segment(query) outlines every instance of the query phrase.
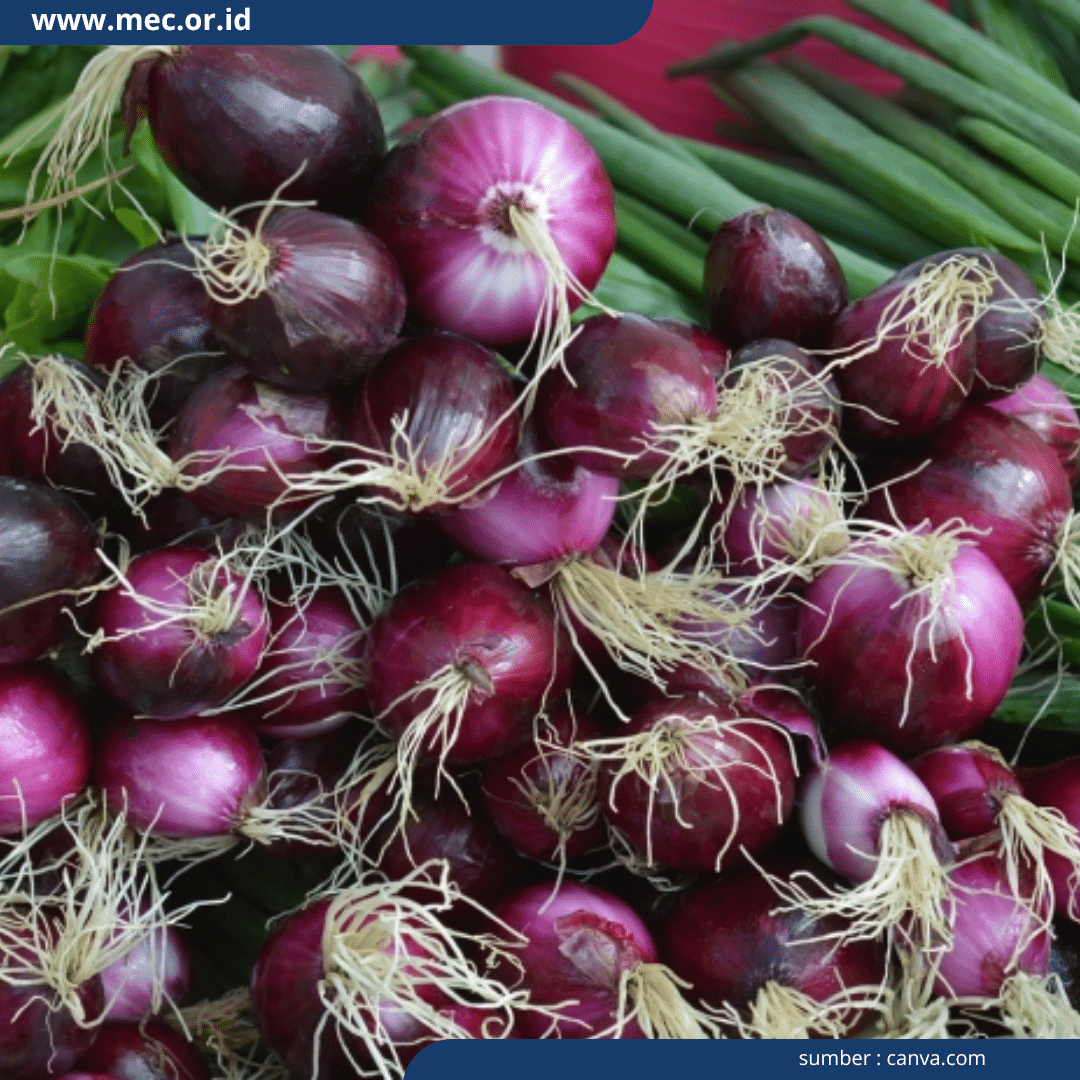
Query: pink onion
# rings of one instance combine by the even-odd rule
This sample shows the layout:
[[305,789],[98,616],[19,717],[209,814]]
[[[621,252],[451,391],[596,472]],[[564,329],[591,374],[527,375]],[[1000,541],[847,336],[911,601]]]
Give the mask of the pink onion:
[[1075,486],[1080,473],[1080,417],[1068,396],[1054,383],[1043,375],[1037,373],[1018,389],[989,403],[996,410],[1021,420],[1030,427],[1049,445],[1054,449],[1071,485]]
[[158,1004],[158,996],[163,993],[169,1001],[181,1006],[191,991],[193,976],[191,951],[185,933],[176,926],[168,925],[142,941],[120,959],[101,971],[103,994],[106,1003],[105,1018],[112,1021],[141,1022]]
[[103,1024],[93,1044],[78,1062],[78,1067],[92,1072],[101,1072],[121,1080],[210,1080],[211,1074],[208,1065],[198,1050],[172,1027],[158,1019],[150,1018],[141,1023],[114,1021]]
[[123,582],[106,592],[99,600],[95,619],[103,639],[93,655],[94,675],[111,696],[135,712],[164,719],[186,718],[221,704],[253,675],[266,644],[268,619],[261,597],[218,559],[199,548],[177,547],[146,553],[131,562]]
[[615,244],[613,190],[598,156],[582,135],[568,122],[539,105],[518,98],[488,97],[461,102],[436,115],[410,139],[388,153],[372,189],[364,222],[386,242],[402,267],[413,317],[427,324],[462,334],[486,345],[499,346],[528,340],[548,304],[547,321],[558,310],[560,324],[600,279]]

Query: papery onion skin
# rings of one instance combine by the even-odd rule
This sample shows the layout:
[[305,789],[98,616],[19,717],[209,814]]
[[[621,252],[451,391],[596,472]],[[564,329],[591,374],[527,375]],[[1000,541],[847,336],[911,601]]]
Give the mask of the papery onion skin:
[[901,812],[917,816],[929,831],[936,854],[945,865],[952,861],[953,849],[940,822],[937,807],[930,792],[914,772],[886,748],[868,739],[851,739],[830,748],[829,758],[805,777],[800,792],[800,817],[803,834],[814,856],[855,883],[869,880],[876,868],[881,821],[888,815]]
[[367,648],[369,670],[368,697],[379,727],[389,736],[397,739],[432,698],[431,690],[406,698],[415,688],[449,664],[475,676],[457,736],[449,747],[441,748],[433,736],[423,749],[431,761],[445,754],[446,763],[470,763],[496,757],[528,738],[533,719],[545,699],[556,700],[569,684],[573,658],[565,633],[557,629],[553,607],[544,595],[527,588],[501,568],[462,563],[404,588],[370,630]]
[[762,206],[739,214],[723,223],[713,238],[706,258],[705,281],[705,302],[711,329],[734,349],[760,338],[780,338],[808,346],[823,345],[833,321],[847,302],[847,289],[842,269],[821,235],[789,212]]
[[[214,556],[198,548],[176,547],[147,553],[132,561],[127,570],[128,587],[116,586],[99,597],[95,624],[105,637],[92,656],[93,671],[98,682],[114,699],[139,714],[165,719],[184,719],[221,704],[254,674],[267,641],[268,619],[261,596],[235,574],[223,568],[215,568]],[[201,572],[210,573],[216,590],[232,591],[231,621],[208,634],[200,629],[198,614],[192,614],[192,576]]]
[[[207,308],[213,330],[229,355],[260,379],[273,385],[304,391],[319,391],[353,382],[368,372],[395,342],[404,322],[407,300],[400,272],[385,245],[365,228],[345,218],[304,207],[287,207],[276,210],[258,224],[258,239],[269,252],[270,264],[264,287],[256,296],[226,301],[210,297]],[[255,213],[242,218],[240,224],[255,230]]]
[[[542,200],[543,219],[564,262],[586,290],[596,287],[615,244],[614,197],[610,181],[596,152],[573,126],[541,106],[519,98],[487,97],[461,102],[435,115],[408,141],[397,145],[385,158],[373,186],[363,220],[394,253],[405,278],[413,318],[432,326],[460,333],[486,345],[499,346],[530,340],[550,277],[541,262],[507,231],[506,217],[515,201],[529,209]],[[566,298],[572,311],[581,299],[568,291]]]
[[619,480],[613,476],[588,471],[563,454],[529,459],[536,454],[550,454],[555,445],[532,417],[523,426],[513,470],[465,504],[438,517],[439,526],[463,550],[479,560],[511,566],[532,566],[595,550],[608,533],[618,505]]
[[177,1031],[160,1019],[148,1018],[141,1025],[133,1022],[113,1021],[103,1024],[93,1044],[78,1062],[79,1068],[106,1073],[120,1080],[212,1080],[209,1067],[199,1051]]
[[[537,400],[537,416],[557,445],[572,451],[573,461],[592,471],[632,479],[648,479],[668,458],[662,448],[647,450],[647,441],[657,442],[657,426],[667,424],[706,424],[716,411],[716,386],[712,374],[703,364],[701,354],[692,341],[643,316],[628,314],[613,316],[600,314],[583,320],[561,363],[542,380]],[[633,458],[629,463],[617,454]]]
[[269,198],[303,167],[281,196],[290,200],[316,200],[321,210],[357,215],[373,172],[385,152],[385,138],[377,105],[362,81],[341,58],[324,46],[181,46],[168,55],[137,65],[127,85],[124,103],[125,126],[129,137],[140,109],[145,110],[159,152],[186,187],[217,210]]
[[84,360],[90,366],[110,373],[125,356],[142,371],[162,373],[148,388],[151,417],[158,425],[172,418],[201,381],[228,363],[210,325],[205,288],[192,272],[196,261],[188,245],[202,241],[173,239],[143,249],[126,259],[109,279],[91,311],[84,338]]
[[1038,596],[1046,574],[1057,558],[1060,530],[1072,503],[1069,481],[1054,451],[1029,426],[986,405],[967,405],[949,422],[926,439],[885,457],[866,474],[874,482],[890,481],[887,500],[883,492],[873,494],[861,514],[914,527],[926,521],[934,528],[958,517],[975,530],[970,539],[994,561],[1024,608]]
[[806,590],[798,630],[799,651],[806,661],[805,676],[825,716],[849,734],[874,738],[898,754],[907,756],[970,736],[987,720],[1003,699],[1017,667],[1023,645],[1023,616],[1011,589],[991,561],[978,548],[961,546],[942,573],[949,576],[932,629],[925,623],[931,612],[932,594],[917,593],[902,569],[837,563],[825,568]]
[[997,828],[1001,799],[1007,795],[1022,795],[1021,784],[1010,768],[978,745],[963,744],[955,746],[947,746],[925,752],[908,763],[926,785],[938,807],[942,824],[951,840],[961,840],[985,835]]
[[83,789],[89,777],[92,751],[89,727],[78,702],[59,677],[43,665],[0,667],[0,836],[17,836],[57,813]]
[[92,780],[112,808],[125,807],[130,825],[161,836],[185,839],[204,839],[228,836],[242,826],[245,811],[261,802],[267,790],[263,755],[255,734],[241,719],[226,716],[167,721],[134,718],[121,714],[109,719],[99,739]]
[[444,497],[424,507],[432,512],[451,508],[453,501],[475,490],[510,461],[519,437],[520,418],[515,406],[516,388],[492,351],[456,334],[430,333],[410,339],[390,351],[356,389],[349,402],[346,420],[347,439],[359,447],[356,455],[375,464],[386,463],[387,455],[416,456],[416,472],[423,478],[436,468],[446,472]]
[[64,610],[73,605],[77,592],[97,580],[102,567],[97,554],[97,535],[88,517],[69,496],[45,485],[0,476],[0,664],[17,664],[36,659],[60,643],[72,625]]
[[1037,373],[1019,389],[988,402],[991,408],[1022,421],[1034,430],[1055,452],[1069,480],[1070,486],[1075,486],[1080,475],[1080,417],[1068,396],[1046,376]]
[[327,445],[342,438],[341,406],[327,393],[289,391],[257,381],[242,365],[232,365],[204,381],[179,412],[171,435],[169,453],[175,462],[190,454],[207,454],[205,459],[190,461],[185,468],[189,476],[200,477],[211,471],[220,457],[233,467],[191,489],[189,499],[206,511],[224,516],[265,521],[269,509],[278,517],[289,517],[310,504],[313,498],[289,494],[289,478],[327,469],[339,456]]
[[[606,819],[624,835],[638,854],[666,868],[689,873],[714,872],[765,850],[777,838],[795,803],[796,775],[791,750],[780,729],[727,703],[686,697],[656,701],[636,711],[622,730],[628,738],[667,729],[673,738],[682,736],[687,765],[681,765],[671,755],[662,766],[665,771],[651,793],[645,780],[633,773],[617,779],[619,762],[601,763],[601,807]],[[690,725],[715,721],[715,730],[693,731]]]
[[[553,1006],[565,1003],[555,1024],[558,1038],[590,1038],[610,1031],[616,1020],[620,972],[657,960],[655,944],[641,919],[625,901],[597,887],[563,879],[555,892],[553,881],[529,885],[505,897],[492,910],[497,919],[528,940],[517,954],[524,967],[524,984],[534,1004]],[[519,1016],[518,1033],[523,1038],[540,1038],[548,1032],[553,1020],[538,1013],[524,1010]],[[640,1025],[634,1020],[626,1024],[620,1038],[644,1038]]]
[[[1057,808],[1074,828],[1080,829],[1080,756],[1071,756],[1033,771],[1023,778],[1024,794],[1038,806]],[[1055,910],[1058,916],[1080,922],[1080,885],[1074,875],[1074,868],[1067,860],[1052,852],[1045,852],[1044,857],[1046,868],[1054,884]]]
[[[885,950],[880,942],[862,939],[838,945],[826,936],[844,925],[838,916],[813,921],[801,912],[777,910],[777,896],[758,868],[734,868],[719,880],[702,879],[680,892],[664,918],[657,942],[662,960],[693,985],[687,996],[719,1009],[727,1003],[740,1010],[750,1005],[761,988],[769,981],[798,991],[821,1003],[848,987],[881,985],[886,971]],[[808,858],[771,855],[761,861],[764,871],[788,879],[794,870],[807,871],[832,885],[832,874]],[[865,1012],[853,1009],[843,1018],[848,1033],[857,1030],[867,1019]]]

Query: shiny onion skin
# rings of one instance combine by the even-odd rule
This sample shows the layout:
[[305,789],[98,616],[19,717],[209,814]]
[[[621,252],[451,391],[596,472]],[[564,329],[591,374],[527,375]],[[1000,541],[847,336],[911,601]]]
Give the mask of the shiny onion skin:
[[42,484],[0,476],[0,665],[21,663],[36,659],[60,643],[73,626],[64,610],[73,605],[74,595],[98,579],[102,565],[97,556],[97,535],[88,517],[68,495]]
[[[517,953],[524,968],[524,983],[534,1004],[553,1006],[566,1002],[556,1023],[557,1038],[590,1038],[606,1033],[609,1038],[617,1017],[620,974],[643,963],[656,963],[656,947],[643,921],[625,901],[599,888],[564,879],[554,891],[552,881],[529,885],[505,897],[493,909],[494,916],[528,941]],[[539,1038],[546,1034],[553,1020],[539,1013],[521,1012],[516,1033],[523,1038]],[[644,1033],[636,1020],[629,1020],[621,1034],[621,1038],[644,1038]]]
[[991,408],[1022,421],[1034,430],[1055,452],[1073,488],[1080,477],[1080,417],[1066,394],[1043,374],[1036,373],[1027,383],[1011,393],[988,402]]
[[622,764],[617,757],[600,762],[601,809],[606,818],[648,864],[686,873],[716,872],[766,850],[778,836],[795,803],[796,774],[790,746],[779,727],[726,702],[684,697],[655,701],[637,710],[620,732],[632,740],[635,736],[656,738],[661,746],[678,744],[681,752],[668,754],[653,788],[637,771],[618,776]]
[[614,316],[599,314],[582,321],[561,362],[542,379],[537,400],[537,416],[556,444],[572,452],[573,461],[591,471],[631,479],[648,479],[668,459],[661,446],[649,450],[647,443],[656,443],[658,425],[707,423],[717,409],[716,384],[693,341],[635,313]]
[[364,648],[364,630],[341,592],[328,586],[318,591],[300,609],[288,602],[288,598],[272,597],[269,606],[269,631],[267,647],[254,677],[250,693],[256,700],[248,713],[249,720],[260,734],[281,737],[318,736],[345,725],[366,707],[361,668]]
[[90,730],[78,702],[61,679],[44,665],[0,666],[0,837],[17,836],[57,813],[83,789],[89,776],[91,764]]
[[[661,959],[692,986],[686,995],[716,1009],[727,1005],[745,1011],[768,982],[797,991],[820,1004],[847,988],[880,985],[886,973],[885,949],[879,941],[859,940],[838,944],[823,937],[842,921],[837,916],[814,920],[799,912],[778,910],[777,896],[767,879],[755,868],[739,866],[717,879],[701,879],[677,894],[673,905],[664,915],[657,941]],[[787,879],[794,870],[806,870],[830,882],[833,875],[811,859],[771,855],[761,861],[765,872]],[[841,1014],[846,1032],[855,1033],[869,1019],[863,1011],[853,1009]],[[775,1037],[796,1037],[793,1033],[777,1033]]]
[[[264,287],[257,295],[225,300],[210,296],[207,306],[211,326],[229,355],[266,383],[297,390],[318,391],[351,383],[365,374],[396,341],[407,311],[405,289],[396,263],[384,244],[361,225],[338,216],[303,207],[279,208],[258,224],[257,237],[270,256]],[[255,229],[253,213],[242,218],[240,224]]]
[[[365,213],[365,224],[384,240],[397,259],[405,278],[412,318],[435,327],[460,333],[486,345],[501,346],[530,340],[550,277],[542,262],[520,243],[509,220],[511,206],[541,215],[563,262],[586,290],[595,288],[615,246],[614,196],[609,178],[593,148],[571,124],[539,105],[519,98],[485,97],[455,104],[432,117],[411,139],[390,150],[378,172]],[[581,298],[567,289],[566,300],[572,311]]]
[[120,1080],[211,1080],[210,1068],[200,1052],[177,1031],[160,1019],[148,1018],[143,1024],[121,1021],[114,1021],[103,1024],[93,1044],[78,1062],[78,1068],[92,1072],[99,1072]]
[[[1080,829],[1080,756],[1071,756],[1033,771],[1023,779],[1024,795],[1039,806],[1057,808],[1074,828]],[[1073,875],[1073,868],[1063,857],[1048,851],[1045,857],[1046,867],[1054,883],[1055,910],[1058,916],[1080,922],[1080,887]]]
[[732,351],[728,345],[713,333],[696,324],[669,317],[656,317],[654,321],[666,329],[690,340],[698,349],[703,363],[718,381],[727,373]]
[[454,500],[468,494],[509,463],[518,440],[520,421],[515,405],[516,389],[493,352],[457,334],[429,333],[405,341],[389,352],[356,388],[347,406],[346,433],[348,440],[359,447],[355,455],[375,465],[386,463],[390,454],[408,460],[411,454],[416,454],[415,474],[422,480],[434,472],[444,477],[440,498],[424,508],[434,512],[452,508]]
[[137,252],[122,263],[106,283],[91,312],[84,337],[84,359],[88,366],[110,372],[125,357],[147,373],[167,369],[149,388],[151,417],[158,425],[171,419],[202,380],[228,363],[210,325],[206,292],[192,272],[196,261],[187,243],[198,244],[202,241],[174,239],[163,242]]
[[169,1001],[182,1006],[190,994],[193,978],[192,956],[185,931],[172,924],[154,932],[153,939],[144,939],[129,952],[100,972],[106,1008],[105,1017],[111,1021],[139,1022],[150,1016],[154,1003],[155,982],[161,979],[161,989]]
[[1045,312],[1042,295],[1028,273],[1015,262],[1002,254],[985,249],[967,248],[935,253],[905,267],[886,284],[905,283],[915,277],[924,267],[940,263],[951,255],[978,259],[981,271],[993,282],[986,309],[975,322],[975,376],[971,392],[971,401],[987,401],[1008,394],[1025,384],[1035,373],[1044,329]]
[[210,460],[190,462],[186,471],[196,478],[212,471],[218,454],[232,466],[188,493],[190,500],[204,510],[219,515],[265,521],[268,509],[281,518],[300,511],[312,499],[288,494],[288,478],[324,470],[337,458],[334,452],[319,444],[339,440],[342,434],[340,408],[334,397],[325,393],[291,391],[262,384],[241,365],[232,365],[203,382],[181,409],[172,432],[169,451],[174,461],[192,453],[207,453]]
[[205,46],[177,47],[171,54],[137,63],[125,89],[122,114],[129,139],[139,115],[147,115],[154,140],[165,161],[187,187],[216,210],[268,199],[303,167],[282,194],[289,200],[315,200],[321,210],[357,216],[373,172],[385,152],[385,138],[378,108],[361,79],[330,48],[313,46]]
[[833,321],[847,302],[847,289],[842,270],[828,245],[814,229],[784,210],[762,207],[740,213],[722,224],[714,236],[706,257],[704,292],[709,324],[713,331],[734,349],[760,338],[780,338],[811,347],[825,344]]
[[104,793],[108,807],[126,807],[129,824],[165,837],[198,839],[228,836],[240,826],[245,811],[261,802],[267,792],[263,754],[253,731],[241,720],[229,717],[200,717],[177,721],[140,720],[121,713],[107,721],[99,738],[92,783]]
[[906,565],[854,565],[844,561],[827,566],[806,590],[797,633],[799,652],[807,662],[804,676],[824,716],[851,736],[871,737],[903,757],[971,736],[987,720],[1003,699],[1019,662],[1023,643],[1023,615],[1005,579],[987,556],[975,547],[959,547],[944,568],[934,571],[944,583],[938,597],[917,584]]
[[[1024,608],[1038,596],[1047,572],[1057,557],[1060,530],[1071,505],[1070,483],[1054,451],[1027,425],[988,406],[967,405],[947,424],[924,440],[884,458],[867,472],[872,481],[890,481],[887,501],[880,491],[871,497],[862,515],[892,522],[894,513],[910,528],[927,521],[933,528],[957,517],[983,534],[970,538],[994,561]],[[931,462],[914,475],[898,480],[927,461]]]
[[[100,596],[95,613],[96,628],[105,636],[91,656],[95,679],[114,699],[138,714],[172,720],[186,718],[221,704],[254,674],[267,641],[268,618],[261,596],[236,575],[218,564],[212,554],[194,547],[176,547],[149,552],[133,560],[127,570],[127,586],[117,585]],[[208,628],[197,606],[209,593],[220,599],[231,592],[233,598],[226,626],[215,612]]]
[[369,631],[367,650],[369,669],[368,697],[379,727],[390,737],[397,739],[434,699],[430,689],[409,695],[441,670],[452,669],[470,683],[459,730],[449,745],[439,746],[434,733],[421,750],[425,758],[463,765],[499,756],[529,738],[534,718],[545,700],[556,701],[570,682],[572,655],[565,632],[557,630],[553,606],[543,594],[529,589],[501,568],[460,563],[402,589]]
[[[555,444],[532,416],[522,426],[521,437],[514,460],[515,468],[468,502],[438,517],[439,527],[464,551],[482,561],[512,566],[532,566],[595,550],[606,538],[618,505],[619,478],[587,470],[564,455],[549,455]],[[529,528],[520,527],[527,520]]]

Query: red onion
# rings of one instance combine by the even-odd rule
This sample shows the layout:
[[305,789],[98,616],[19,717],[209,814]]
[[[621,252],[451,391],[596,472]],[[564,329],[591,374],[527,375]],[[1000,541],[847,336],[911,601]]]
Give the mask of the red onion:
[[101,292],[90,315],[85,332],[85,362],[92,367],[112,371],[125,356],[143,371],[160,373],[158,378],[148,387],[150,414],[159,424],[171,419],[198,384],[226,362],[209,322],[205,290],[191,272],[196,260],[188,245],[200,242],[189,239],[166,241],[137,252],[122,263]]
[[853,739],[831,748],[828,758],[812,770],[803,781],[799,798],[802,832],[814,856],[857,885],[849,891],[823,885],[811,876],[811,886],[803,886],[795,873],[786,886],[773,884],[788,904],[814,918],[836,915],[847,921],[845,927],[833,936],[842,941],[874,938],[903,924],[916,949],[929,949],[949,940],[948,915],[950,892],[947,871],[954,852],[941,824],[933,797],[913,771],[884,747],[868,740]]
[[262,734],[281,737],[301,737],[322,734],[343,725],[364,709],[366,699],[363,688],[365,679],[362,662],[366,629],[358,620],[345,596],[338,589],[321,588],[299,608],[279,599],[270,603],[269,635],[257,672],[234,704],[244,705],[253,726]]
[[109,720],[100,736],[92,781],[104,793],[110,808],[126,807],[127,820],[137,829],[150,830],[156,835],[181,839],[225,838],[245,828],[249,813],[261,803],[267,790],[264,760],[255,733],[240,720],[226,717],[162,721],[120,715]]
[[550,455],[554,444],[533,418],[524,424],[512,470],[482,492],[475,499],[439,517],[439,525],[456,544],[476,558],[495,563],[520,566],[538,565],[596,549],[607,534],[616,510],[619,479],[584,469],[565,455]]
[[[721,1011],[742,1034],[766,1038],[806,1038],[815,1035],[841,1038],[857,1032],[868,1020],[867,1008],[877,1005],[886,973],[885,951],[881,943],[862,939],[838,945],[828,937],[840,927],[837,917],[812,920],[796,911],[776,907],[777,897],[767,879],[755,868],[736,868],[719,880],[702,880],[681,891],[665,916],[659,940],[660,957],[691,986],[688,997]],[[793,870],[809,868],[809,859],[767,858],[762,868],[771,877],[789,878]],[[815,866],[811,872],[828,880],[828,873]]]
[[875,738],[896,752],[907,755],[970,736],[986,721],[1001,702],[1016,670],[1023,644],[1023,617],[1012,591],[993,563],[977,547],[965,546],[945,528],[932,533],[899,533],[889,540],[858,542],[846,555],[822,571],[806,590],[798,632],[799,650],[807,662],[806,677],[824,714],[848,733]]
[[607,838],[597,795],[598,768],[576,745],[601,736],[600,726],[587,714],[562,708],[538,727],[534,740],[484,765],[481,773],[482,797],[493,824],[523,854],[531,859],[562,864],[605,846]]
[[71,626],[66,610],[98,576],[101,566],[97,554],[97,536],[90,521],[69,496],[44,485],[0,476],[0,536],[5,537],[0,558],[0,664],[15,664],[36,659],[60,643]]
[[1075,486],[1080,474],[1080,417],[1068,396],[1055,384],[1043,375],[1037,373],[1018,389],[989,403],[991,408],[1021,420],[1030,427],[1055,451],[1071,485]]
[[543,367],[570,335],[569,314],[599,281],[615,245],[614,193],[601,161],[584,137],[570,123],[539,105],[519,98],[488,97],[461,102],[432,117],[409,141],[401,143],[387,155],[373,187],[364,220],[392,250],[405,276],[412,315],[419,321],[459,333],[487,345],[500,346],[526,341],[535,333],[541,342]]
[[1027,425],[986,406],[968,405],[950,422],[927,439],[886,458],[871,478],[890,481],[887,492],[877,492],[864,509],[865,515],[915,526],[927,520],[934,527],[960,518],[975,531],[971,539],[994,561],[1024,607],[1034,600],[1057,559],[1071,502],[1070,484],[1053,450]]
[[387,354],[356,390],[349,404],[345,430],[350,441],[359,447],[351,453],[363,463],[360,481],[378,490],[394,509],[445,511],[477,489],[511,460],[519,433],[514,384],[492,352],[458,335],[432,333],[404,342]]
[[717,381],[726,374],[731,356],[731,348],[718,337],[701,326],[674,318],[658,317],[653,320],[666,329],[670,330],[691,341],[698,349],[703,363]]
[[94,674],[103,688],[134,712],[164,719],[181,719],[219,705],[249,679],[256,669],[267,640],[267,614],[260,595],[227,567],[227,561],[194,547],[176,547],[147,553],[132,561],[122,582],[101,596],[95,616],[101,640],[93,656]]
[[735,348],[760,338],[780,338],[810,346],[825,344],[832,323],[847,301],[846,285],[841,268],[825,241],[815,230],[786,211],[763,207],[743,212],[725,222],[714,236],[705,261],[705,301],[712,330]]
[[[470,939],[441,925],[438,917],[460,897],[448,883],[421,880],[419,869],[407,883],[374,883],[347,890],[289,916],[268,936],[253,967],[250,1002],[264,1040],[301,1080],[348,1080],[374,1067],[386,1075],[398,1075],[422,1047],[439,1038],[506,1037],[512,1022],[511,1009],[523,999],[480,972],[466,952]],[[424,903],[403,895],[406,886],[425,894]],[[489,938],[497,956],[508,956],[508,950]]]
[[264,519],[269,509],[280,515],[295,513],[311,502],[311,497],[291,493],[297,477],[326,470],[337,457],[330,445],[341,437],[340,409],[331,396],[323,393],[289,391],[259,382],[243,368],[236,364],[204,381],[181,409],[172,432],[169,453],[186,480],[189,497],[202,509],[227,516]]
[[[1033,771],[1024,778],[1024,793],[1036,806],[1057,811],[1073,830],[1080,830],[1080,756],[1072,756]],[[1080,856],[1080,844],[1075,841],[1072,858],[1066,859],[1052,852],[1046,853],[1045,866],[1054,884],[1055,907],[1059,916],[1080,922],[1080,874],[1077,870],[1077,861]]]
[[191,952],[184,932],[175,926],[166,926],[139,943],[119,960],[105,968],[101,973],[103,995],[106,1005],[104,1015],[107,1020],[140,1022],[161,1005],[162,999],[181,1005],[191,990],[193,976]]
[[380,239],[353,221],[304,207],[286,207],[243,215],[218,236],[211,236],[197,255],[198,273],[209,294],[208,313],[214,332],[230,356],[266,383],[298,390],[317,391],[349,383],[364,375],[394,343],[404,322],[406,303],[404,284],[392,256]]
[[399,754],[405,762],[472,763],[499,756],[528,738],[534,718],[546,700],[558,700],[571,675],[569,643],[556,626],[554,613],[546,597],[525,587],[503,569],[462,563],[404,588],[370,629],[367,650],[369,670],[368,697],[380,728],[399,743]]
[[78,1062],[78,1067],[93,1072],[102,1072],[121,1080],[211,1080],[210,1070],[202,1055],[180,1034],[161,1020],[150,1018],[141,1023],[114,1021],[103,1024],[93,1044]]
[[523,968],[523,984],[534,1004],[556,1010],[556,1020],[540,1012],[519,1015],[517,1033],[525,1038],[541,1038],[553,1030],[560,1038],[702,1038],[717,1031],[714,1025],[680,996],[679,989],[685,985],[658,962],[655,944],[644,924],[628,903],[599,888],[564,880],[553,894],[551,882],[530,885],[503,899],[493,910],[498,920],[526,940],[518,955]]
[[794,805],[796,768],[793,751],[785,732],[778,726],[728,704],[693,698],[676,698],[650,703],[632,714],[625,735],[588,744],[600,758],[601,811],[630,847],[631,857],[647,868],[660,867],[687,873],[715,872],[765,850],[776,838]]
[[35,666],[0,666],[0,836],[16,836],[58,813],[85,785],[90,774],[91,758],[90,733],[79,704],[63,682],[47,668]]
[[927,268],[962,259],[967,261],[966,275],[979,286],[990,285],[989,294],[982,300],[974,322],[975,377],[971,393],[972,400],[986,400],[999,397],[1021,387],[1034,373],[1047,325],[1042,295],[1028,273],[1014,261],[997,252],[978,248],[965,248],[930,255],[902,269],[888,284],[904,284],[913,280]]
[[838,356],[833,373],[845,405],[845,425],[857,436],[881,440],[904,440],[919,437],[953,417],[971,390],[975,369],[974,323],[985,307],[992,289],[989,283],[971,272],[978,264],[974,257],[956,254],[924,266],[908,280],[902,273],[844,309],[833,325],[830,347]]

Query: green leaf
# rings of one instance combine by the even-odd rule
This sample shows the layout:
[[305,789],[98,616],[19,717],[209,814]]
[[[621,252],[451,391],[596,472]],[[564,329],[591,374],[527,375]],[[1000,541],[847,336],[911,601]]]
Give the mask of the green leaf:
[[86,63],[99,50],[99,46],[53,46],[14,47],[7,57],[0,76],[0,137],[4,136],[28,118],[69,93]]
[[[620,253],[614,252],[604,274],[593,292],[599,301],[617,311],[632,312],[653,318],[667,317],[693,322],[701,322],[704,314],[699,307],[665,282],[661,281]],[[594,314],[598,310],[588,305],[582,305],[575,314],[578,318]]]
[[1017,677],[1002,703],[994,713],[993,718],[1004,723],[1026,725],[1043,710],[1038,723],[1039,729],[1074,732],[1080,734],[1080,676],[1066,673],[1060,676],[1060,682],[1053,671],[1030,672]]
[[187,189],[171,171],[161,157],[153,141],[148,124],[144,121],[138,125],[131,141],[131,152],[136,161],[151,175],[157,178],[162,186],[170,214],[172,229],[186,236],[204,235],[209,231],[214,221],[211,208]]
[[135,240],[141,249],[152,246],[158,242],[158,235],[154,228],[147,222],[144,216],[133,209],[125,207],[118,207],[115,211],[115,218]]

